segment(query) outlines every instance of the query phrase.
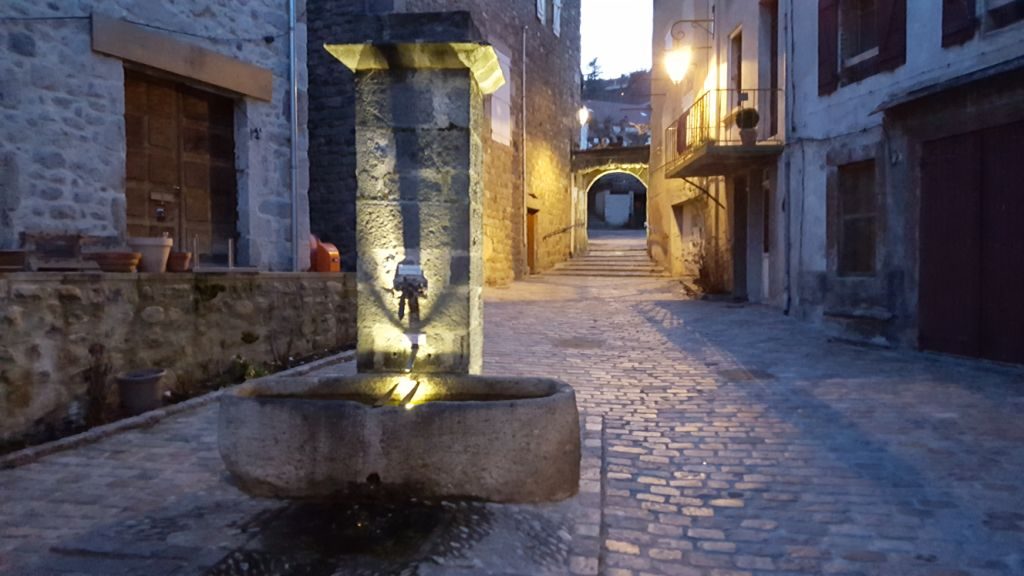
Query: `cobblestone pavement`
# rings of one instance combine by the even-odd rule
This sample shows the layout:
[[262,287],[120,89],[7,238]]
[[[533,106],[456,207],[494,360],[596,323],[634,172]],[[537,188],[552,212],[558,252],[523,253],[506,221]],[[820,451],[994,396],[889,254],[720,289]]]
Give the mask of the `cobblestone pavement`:
[[684,300],[677,284],[658,279],[550,278],[519,283],[510,289],[492,291],[486,311],[486,370],[497,373],[561,376],[577,388],[583,411],[604,416],[602,552],[598,571],[609,576],[665,574],[728,576],[750,574],[1024,575],[1024,371],[908,352],[883,351],[830,342],[814,327],[763,307]]
[[[581,487],[588,510],[574,526],[570,567],[572,574],[622,576],[672,574],[721,576],[783,574],[1004,575],[1024,572],[1024,371],[905,352],[872,350],[828,341],[816,328],[767,308],[685,300],[677,282],[654,278],[543,277],[487,292],[485,361],[487,373],[556,376],[574,384],[589,433]],[[230,575],[224,556],[245,546],[261,518],[282,514],[280,504],[244,498],[225,481],[217,450],[213,406],[171,417],[153,428],[130,431],[0,473],[0,573],[44,575],[196,575],[195,566],[217,566]],[[566,538],[565,533],[526,512],[525,524],[510,523],[508,534],[540,527],[537,540]],[[229,557],[238,566],[274,561],[270,556]],[[535,574],[525,563],[505,567],[506,573]],[[556,557],[570,549],[557,544],[543,555]],[[484,548],[500,552],[501,542],[490,541]],[[280,566],[261,573],[285,574]],[[518,551],[526,563],[532,550]]]

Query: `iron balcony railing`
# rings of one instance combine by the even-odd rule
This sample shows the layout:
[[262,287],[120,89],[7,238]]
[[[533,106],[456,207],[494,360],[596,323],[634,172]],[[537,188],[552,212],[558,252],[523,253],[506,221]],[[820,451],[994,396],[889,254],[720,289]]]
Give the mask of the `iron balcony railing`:
[[[715,89],[704,92],[666,131],[665,141],[671,154],[670,163],[678,165],[706,145],[725,146],[753,146],[767,144],[781,145],[782,124],[780,110],[782,99],[782,90],[774,89]],[[736,120],[751,122],[752,112],[743,112],[751,109],[756,112],[757,122],[747,133],[743,133]]]

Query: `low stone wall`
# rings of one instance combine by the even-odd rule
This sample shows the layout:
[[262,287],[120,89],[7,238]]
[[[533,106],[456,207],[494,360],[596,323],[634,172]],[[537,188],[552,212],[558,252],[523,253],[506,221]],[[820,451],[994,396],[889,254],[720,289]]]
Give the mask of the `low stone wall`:
[[38,440],[80,427],[116,402],[115,375],[124,371],[148,367],[166,368],[165,389],[186,395],[240,367],[285,364],[291,359],[355,346],[355,282],[352,274],[178,274],[20,273],[0,275],[0,447],[24,440]]

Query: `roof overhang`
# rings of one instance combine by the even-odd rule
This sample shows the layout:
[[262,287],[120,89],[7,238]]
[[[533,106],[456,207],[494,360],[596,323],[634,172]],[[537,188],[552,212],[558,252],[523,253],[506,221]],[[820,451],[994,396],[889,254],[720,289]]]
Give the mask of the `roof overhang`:
[[1024,56],[1022,56],[939,82],[931,82],[919,85],[884,101],[872,113],[888,112],[933,96],[955,89],[1017,71],[1024,70]]

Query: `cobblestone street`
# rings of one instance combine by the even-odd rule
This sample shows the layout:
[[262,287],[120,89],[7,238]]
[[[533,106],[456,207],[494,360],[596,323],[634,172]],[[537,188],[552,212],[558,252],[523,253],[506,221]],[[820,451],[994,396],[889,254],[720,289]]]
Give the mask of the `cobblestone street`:
[[[1024,575],[1024,374],[1020,370],[901,351],[882,351],[828,341],[817,328],[763,307],[686,300],[678,281],[655,278],[541,277],[487,292],[485,370],[489,374],[556,376],[574,385],[588,430],[580,505],[586,508],[573,529],[575,544],[563,554],[572,573],[630,576],[649,574],[777,574]],[[250,539],[253,519],[277,511],[278,504],[245,498],[226,482],[216,447],[215,404],[170,417],[151,428],[128,431],[0,473],[0,573],[33,575],[198,574]],[[534,574],[513,565],[458,573]]]
[[589,278],[529,281],[495,294],[487,310],[488,370],[497,373],[556,374],[577,387],[583,411],[604,416],[603,507],[601,574],[620,576],[647,574],[888,574],[971,575],[1024,574],[1024,375],[1019,371],[906,352],[882,351],[829,342],[813,327],[767,308],[683,300],[676,284],[658,280]]

